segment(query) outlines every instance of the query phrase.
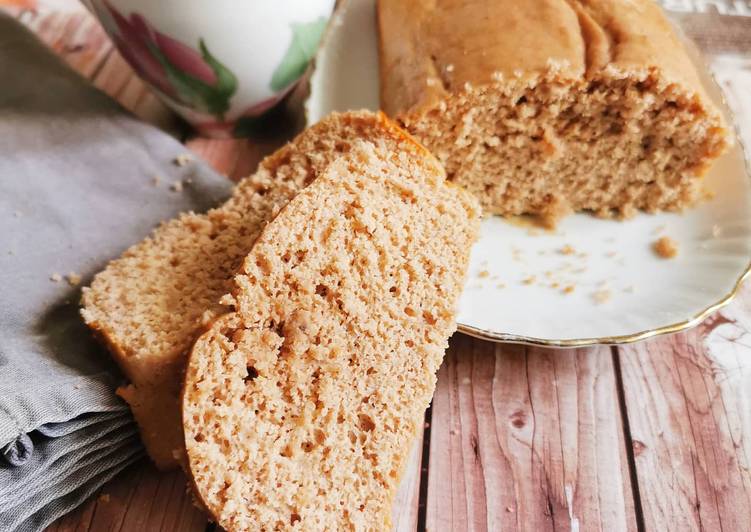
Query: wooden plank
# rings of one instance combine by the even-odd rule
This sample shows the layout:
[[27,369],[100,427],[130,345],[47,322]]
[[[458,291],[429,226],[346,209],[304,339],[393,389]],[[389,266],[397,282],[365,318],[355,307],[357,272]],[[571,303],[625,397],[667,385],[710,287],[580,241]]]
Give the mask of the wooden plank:
[[636,530],[636,522],[612,359],[608,348],[586,350],[558,351],[492,344],[457,334],[439,376],[438,387],[433,401],[427,499],[426,529],[431,531],[454,530]]
[[144,459],[129,467],[101,488],[82,505],[49,527],[48,532],[122,531],[139,530],[203,532],[207,524],[206,518],[192,503],[192,499],[186,489],[186,481],[183,472],[159,473],[148,460]]
[[692,331],[620,349],[620,362],[639,487],[645,522],[649,529],[751,531],[751,340],[751,287],[747,287],[742,298]]

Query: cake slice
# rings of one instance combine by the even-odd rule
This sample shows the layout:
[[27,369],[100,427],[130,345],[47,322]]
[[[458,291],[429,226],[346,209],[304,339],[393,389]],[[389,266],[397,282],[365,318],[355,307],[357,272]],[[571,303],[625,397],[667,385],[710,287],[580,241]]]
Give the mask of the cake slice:
[[186,370],[182,411],[189,471],[199,498],[219,524],[227,530],[389,530],[392,503],[410,447],[421,428],[449,336],[455,331],[455,307],[464,283],[470,247],[479,229],[479,206],[469,194],[444,182],[442,170],[432,158],[421,161],[393,152],[385,142],[374,140],[359,142],[356,149],[330,165],[321,177],[292,200],[263,232],[246,259],[231,296],[237,311],[219,319],[195,344]]
[[231,288],[231,280],[266,223],[300,190],[316,178],[330,163],[349,151],[357,138],[382,142],[393,151],[424,160],[426,151],[382,115],[362,112],[333,115],[310,128],[262,162],[256,174],[240,182],[229,200],[222,206],[203,214],[190,213],[163,224],[149,238],[127,250],[120,258],[111,262],[83,292],[83,318],[107,345],[130,382],[118,391],[132,409],[148,452],[158,467],[165,469],[176,466],[183,446],[178,400],[182,372],[189,348],[208,322],[225,311],[218,301]]
[[699,179],[726,147],[726,133],[722,118],[703,89],[694,66],[659,6],[652,0],[378,0],[381,77],[381,105],[389,115],[394,116],[444,163],[449,178],[477,195],[486,212],[503,215],[538,214],[552,221],[569,211],[591,211],[601,216],[630,216],[637,210],[680,210],[695,203],[704,194]]

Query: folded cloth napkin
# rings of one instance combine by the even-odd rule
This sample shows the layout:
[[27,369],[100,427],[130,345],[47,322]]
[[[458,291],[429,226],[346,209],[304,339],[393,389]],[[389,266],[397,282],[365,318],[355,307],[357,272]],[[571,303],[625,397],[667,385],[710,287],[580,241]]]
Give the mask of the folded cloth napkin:
[[[147,235],[158,222],[186,210],[203,210],[227,197],[231,184],[201,163],[172,164],[187,149],[160,130],[138,121],[62,63],[19,23],[0,13],[0,71],[4,74],[0,89],[0,530],[39,530],[81,502],[117,472],[144,454],[128,408],[113,393],[121,378],[106,352],[95,342],[79,316],[80,281],[83,285],[112,258]],[[179,181],[185,185],[181,190],[171,185]]]

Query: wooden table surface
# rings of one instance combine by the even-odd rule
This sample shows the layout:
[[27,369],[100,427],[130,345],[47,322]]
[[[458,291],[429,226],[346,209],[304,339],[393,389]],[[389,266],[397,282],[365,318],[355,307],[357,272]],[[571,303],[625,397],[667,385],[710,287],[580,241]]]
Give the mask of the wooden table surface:
[[[488,343],[456,334],[440,372],[436,394],[426,418],[422,444],[415,447],[394,511],[395,528],[400,531],[495,530],[565,531],[698,530],[751,531],[751,288],[746,288],[735,302],[693,330],[624,347],[598,347],[565,351]],[[34,31],[71,66],[140,117],[172,133],[222,173],[237,179],[252,172],[260,157],[272,148],[245,140],[211,140],[192,138],[184,127],[135,76],[88,13],[58,0],[56,9],[30,10],[21,6],[4,7]],[[167,530],[194,531],[214,528],[189,501],[182,473],[160,474],[145,460],[124,471],[78,509],[49,527],[54,531]],[[751,131],[751,90],[743,81],[722,80],[732,106],[743,117],[746,139]]]

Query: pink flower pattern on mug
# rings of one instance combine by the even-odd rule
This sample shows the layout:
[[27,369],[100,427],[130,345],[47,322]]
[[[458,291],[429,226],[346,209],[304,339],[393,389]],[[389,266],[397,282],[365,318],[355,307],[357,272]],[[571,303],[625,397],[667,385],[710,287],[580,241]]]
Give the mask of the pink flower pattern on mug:
[[233,73],[210,53],[204,40],[200,38],[197,50],[157,30],[139,13],[132,13],[127,17],[111,5],[109,1],[104,0],[104,4],[110,19],[115,22],[116,28],[111,28],[113,39],[118,49],[136,71],[166,97],[194,110],[207,113],[222,121],[230,105],[230,99],[237,89],[237,78]]

